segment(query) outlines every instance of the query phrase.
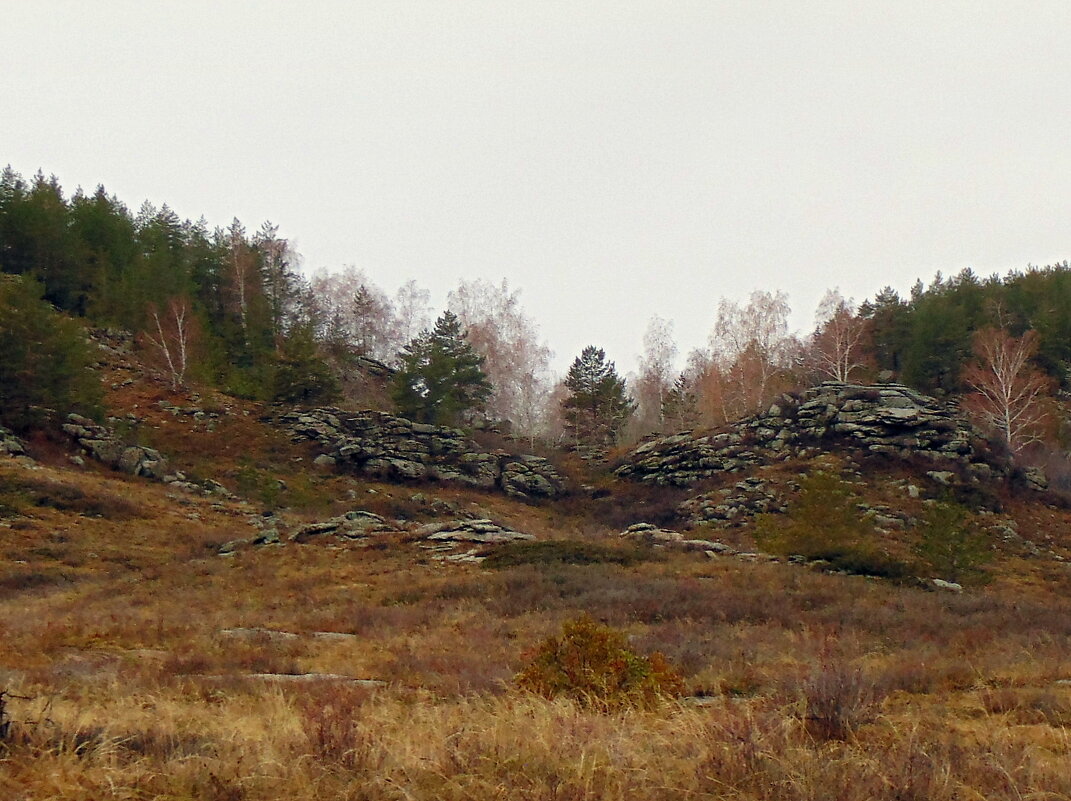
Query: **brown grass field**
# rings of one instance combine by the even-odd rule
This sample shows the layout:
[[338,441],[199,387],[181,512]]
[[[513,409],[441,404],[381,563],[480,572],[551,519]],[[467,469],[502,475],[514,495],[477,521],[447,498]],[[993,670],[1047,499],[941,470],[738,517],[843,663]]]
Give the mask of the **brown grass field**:
[[[957,596],[860,576],[831,575],[788,564],[748,562],[654,549],[634,563],[528,564],[502,569],[436,562],[419,542],[399,533],[365,547],[324,542],[244,549],[231,559],[215,555],[221,542],[252,535],[246,518],[270,503],[291,519],[319,519],[356,507],[421,520],[433,516],[409,498],[416,491],[475,509],[536,535],[620,546],[612,535],[622,504],[603,522],[578,498],[559,505],[524,506],[493,495],[431,487],[388,486],[306,470],[310,454],[258,423],[255,414],[230,418],[210,433],[192,422],[149,415],[152,444],[167,450],[181,468],[242,490],[251,505],[199,497],[90,466],[76,470],[48,442],[36,443],[37,467],[0,462],[0,684],[10,725],[0,749],[0,798],[249,801],[265,799],[541,799],[673,799],[926,799],[1069,799],[1071,783],[1071,565],[1003,550],[987,568],[989,580]],[[532,649],[582,612],[623,632],[638,653],[662,652],[683,677],[687,695],[645,708],[600,712],[568,699],[549,700],[521,692],[512,683]],[[1005,506],[1022,531],[1056,553],[1071,557],[1071,514],[1056,508],[1009,497]],[[335,674],[317,682],[262,677],[309,673]],[[239,627],[265,629],[240,636],[224,632]],[[336,676],[383,682],[371,686]]]

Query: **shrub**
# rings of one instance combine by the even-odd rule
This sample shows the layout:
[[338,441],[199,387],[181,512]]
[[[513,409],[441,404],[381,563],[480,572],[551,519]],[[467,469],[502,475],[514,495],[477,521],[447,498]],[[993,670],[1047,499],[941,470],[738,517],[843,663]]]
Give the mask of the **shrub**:
[[623,633],[598,623],[586,614],[563,625],[561,636],[547,638],[530,656],[531,662],[515,679],[520,688],[548,698],[563,696],[572,698],[585,707],[605,711],[633,707],[649,707],[662,698],[679,696],[684,688],[681,678],[658,652],[645,657],[630,648]]
[[969,510],[957,504],[941,502],[931,505],[924,514],[920,527],[920,538],[915,548],[916,554],[940,577],[953,581],[980,577],[982,565],[991,560],[993,553],[984,535],[980,533]]
[[8,694],[4,691],[0,691],[0,742],[6,741],[9,736],[11,723],[6,711],[6,703],[5,699]]
[[369,691],[336,685],[315,686],[295,700],[301,724],[308,741],[311,755],[324,764],[351,771],[358,768],[369,744],[362,735],[359,724],[362,708],[369,696]]
[[869,525],[856,508],[854,495],[849,485],[833,473],[819,470],[801,478],[799,496],[785,515],[763,515],[758,518],[755,536],[761,546],[778,553],[801,555],[809,559],[835,559],[858,545],[861,531]]
[[860,725],[871,721],[885,696],[885,690],[871,680],[858,668],[825,662],[806,678],[800,688],[804,712],[803,717],[808,732],[818,740],[846,740]]
[[10,476],[0,474],[0,518],[8,518],[18,516],[30,501],[22,484]]
[[799,496],[785,515],[763,515],[756,519],[755,537],[760,546],[776,553],[802,556],[809,560],[826,560],[835,568],[852,573],[902,579],[911,573],[909,566],[882,552],[876,545],[873,524],[862,515],[856,504],[856,497],[850,485],[834,473],[820,470],[801,478]]
[[87,492],[74,485],[51,479],[21,478],[0,475],[0,517],[13,517],[23,513],[31,506],[52,508],[95,517],[118,520],[128,520],[137,517],[139,513],[138,507],[121,495],[101,490]]
[[554,565],[567,564],[578,565],[607,564],[630,565],[651,559],[653,554],[635,547],[614,547],[596,543],[573,540],[545,540],[507,543],[497,547],[483,562],[484,567],[499,569],[527,565]]

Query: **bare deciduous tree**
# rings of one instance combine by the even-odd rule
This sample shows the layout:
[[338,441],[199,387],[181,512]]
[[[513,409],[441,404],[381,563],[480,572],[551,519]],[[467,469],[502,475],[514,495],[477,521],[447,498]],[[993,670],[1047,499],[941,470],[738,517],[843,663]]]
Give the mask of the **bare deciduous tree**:
[[493,387],[493,392],[487,406],[488,413],[495,417],[511,421],[519,432],[534,437],[545,425],[548,411],[545,402],[550,386],[549,363],[551,352],[540,339],[537,327],[521,308],[518,290],[511,290],[506,280],[497,285],[481,279],[463,282],[448,295],[448,305],[466,327],[468,340],[484,359],[483,367]]
[[244,338],[248,344],[249,307],[256,288],[256,262],[247,242],[245,228],[236,217],[226,231],[225,238],[227,251],[225,265],[225,286],[230,297],[232,310],[238,316]]
[[965,408],[980,422],[998,433],[1012,452],[1018,454],[1029,444],[1041,440],[1049,419],[1045,402],[1052,388],[1053,381],[1031,362],[1038,349],[1038,334],[1031,329],[1017,339],[1003,329],[987,328],[977,331],[973,340],[974,362],[965,367],[963,379],[974,391],[964,398]]
[[346,353],[371,357],[386,363],[393,362],[403,343],[393,305],[387,295],[369,279],[362,270],[349,265],[341,271],[333,273],[319,273],[312,278],[311,287],[320,320],[320,337],[338,358]]
[[816,327],[807,346],[807,361],[813,370],[823,377],[842,382],[850,382],[854,376],[869,367],[872,361],[868,349],[868,322],[858,315],[852,301],[843,297],[837,289],[825,292],[816,312]]
[[397,328],[398,348],[412,340],[425,329],[431,327],[432,311],[430,300],[430,292],[421,286],[414,280],[410,279],[401,286],[396,293],[394,303]]
[[142,337],[155,351],[161,363],[168,373],[172,390],[177,390],[183,385],[191,356],[191,350],[197,335],[196,323],[188,299],[181,297],[174,297],[168,300],[162,312],[155,303],[148,304],[148,313],[152,323],[150,331],[143,332]]
[[785,293],[755,291],[744,306],[723,299],[719,304],[717,320],[710,337],[709,349],[694,351],[690,357],[689,374],[700,396],[700,408],[707,423],[720,424],[759,411],[778,393],[790,388],[794,382],[792,372],[800,358],[800,343],[789,334],[787,321],[790,310]]
[[637,427],[640,434],[663,430],[665,426],[664,408],[666,397],[672,387],[674,371],[674,361],[679,351],[673,337],[673,322],[654,314],[650,319],[643,338],[643,350],[639,362],[639,375],[635,382],[638,407]]

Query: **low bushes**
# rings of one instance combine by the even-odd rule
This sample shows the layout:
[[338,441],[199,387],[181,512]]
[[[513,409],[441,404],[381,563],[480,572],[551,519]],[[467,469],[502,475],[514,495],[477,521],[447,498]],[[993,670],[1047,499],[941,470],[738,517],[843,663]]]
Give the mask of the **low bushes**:
[[678,696],[683,692],[683,682],[659,652],[644,657],[632,650],[621,632],[598,623],[588,616],[584,615],[564,625],[560,636],[547,638],[530,656],[531,662],[515,679],[520,688],[548,698],[563,696],[571,697],[584,707],[608,711],[622,708],[650,706],[662,698]]
[[832,567],[849,573],[899,579],[912,575],[911,567],[881,550],[876,544],[876,532],[872,523],[860,513],[853,488],[833,472],[819,470],[800,479],[800,493],[785,515],[761,515],[756,522],[755,537],[760,546],[775,553],[801,556],[808,560],[823,560],[829,562]]
[[602,564],[631,565],[652,559],[654,555],[650,551],[631,546],[613,546],[591,542],[564,539],[560,540],[525,541],[507,543],[496,547],[484,560],[483,565],[488,568],[499,569],[527,565],[559,565],[563,564],[580,565]]

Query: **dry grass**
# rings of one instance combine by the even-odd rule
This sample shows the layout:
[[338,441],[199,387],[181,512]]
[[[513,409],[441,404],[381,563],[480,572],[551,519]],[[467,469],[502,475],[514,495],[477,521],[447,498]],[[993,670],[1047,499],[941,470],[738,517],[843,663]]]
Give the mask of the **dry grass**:
[[[269,799],[556,799],[844,799],[1059,799],[1071,795],[1071,679],[1071,570],[1057,561],[999,556],[991,584],[960,595],[938,594],[855,576],[831,576],[788,565],[745,563],[663,551],[653,560],[534,558],[496,569],[437,563],[416,543],[399,538],[378,549],[318,543],[242,551],[230,560],[214,555],[220,542],[251,535],[246,517],[262,507],[178,494],[146,481],[62,468],[55,462],[35,470],[0,463],[7,485],[64,486],[67,498],[107,502],[100,517],[87,507],[22,502],[21,515],[0,518],[0,688],[17,696],[6,703],[13,725],[0,751],[0,798],[262,801]],[[525,654],[582,612],[621,631],[636,653],[663,652],[694,699],[605,714],[521,693],[513,683]],[[496,496],[439,487],[424,490],[466,509],[479,510],[547,540],[573,540],[570,552],[618,555],[591,547],[621,522],[564,505],[520,506]],[[227,481],[247,464],[261,481],[279,478],[296,487],[307,457],[248,416],[224,437],[250,436],[246,449],[221,444],[217,464],[204,440],[176,457],[181,465]],[[307,505],[284,498],[290,519],[331,516],[345,508],[377,508],[419,517],[427,512],[408,498],[415,491],[323,475],[306,487]],[[1071,547],[1071,515],[1009,497],[1003,501],[1025,535],[1057,551]],[[385,681],[382,689],[336,681],[298,683],[253,678],[251,674],[316,672]],[[178,450],[188,438],[170,421],[156,435]],[[654,509],[659,499],[631,491],[629,503]],[[263,627],[260,635],[226,635],[234,627]]]
[[0,785],[12,798],[335,799],[780,799],[861,799],[1062,798],[1071,793],[1071,777],[1065,769],[1071,745],[1065,729],[1025,734],[1010,726],[969,727],[930,712],[907,722],[890,713],[858,729],[848,740],[817,741],[790,708],[766,697],[744,702],[723,700],[698,708],[670,704],[654,711],[609,715],[584,710],[572,703],[518,696],[439,699],[421,694],[368,694],[327,686],[294,693],[234,686],[207,698],[194,687],[139,693],[108,685],[52,703],[47,721],[19,729],[0,767]]

